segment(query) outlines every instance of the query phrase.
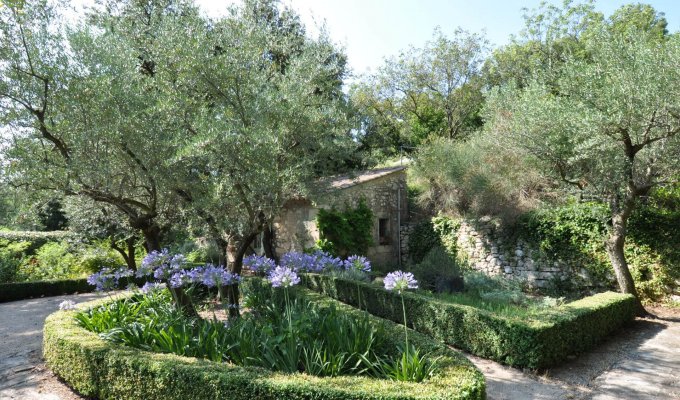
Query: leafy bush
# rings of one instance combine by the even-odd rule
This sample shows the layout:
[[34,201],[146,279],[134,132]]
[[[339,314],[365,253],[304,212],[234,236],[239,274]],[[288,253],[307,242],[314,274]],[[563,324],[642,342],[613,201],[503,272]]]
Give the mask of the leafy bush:
[[[479,356],[492,359],[508,365],[529,368],[546,368],[565,360],[567,356],[580,353],[587,350],[633,319],[636,311],[634,296],[607,292],[567,304],[558,309],[546,310],[530,319],[503,317],[488,311],[442,301],[416,293],[403,293],[404,298],[410,317],[408,323],[413,329],[435,339],[463,349]],[[375,315],[397,322],[403,322],[401,300],[399,296],[378,286],[320,275],[309,274],[303,277],[305,284],[312,289],[349,304],[356,305],[361,298],[365,310]]]
[[409,234],[408,241],[408,253],[412,263],[416,263],[416,264],[421,262],[431,249],[437,246],[441,246],[441,240],[439,235],[433,228],[432,222],[428,220],[417,223]]
[[31,246],[31,242],[27,241],[12,241],[5,239],[0,239],[0,283],[6,283],[15,282],[17,273],[26,252]]
[[411,267],[410,270],[416,277],[423,289],[438,292],[451,292],[463,290],[463,280],[460,269],[455,259],[449,255],[445,249],[439,245],[430,250],[421,262]]
[[83,246],[75,253],[76,261],[75,270],[82,271],[82,273],[94,273],[104,267],[113,268],[125,265],[125,261],[119,253],[102,243],[96,243],[92,245]]
[[321,236],[319,243],[321,250],[328,252],[336,256],[346,257],[351,254],[366,254],[368,248],[373,242],[373,237],[372,233],[373,225],[373,214],[371,210],[367,205],[364,199],[361,199],[356,208],[347,207],[344,211],[320,209],[318,213],[316,222]]
[[420,202],[442,212],[458,215],[472,214],[480,216],[489,215],[498,216],[508,221],[512,221],[519,215],[535,206],[544,186],[544,179],[524,154],[501,146],[482,135],[477,135],[464,142],[441,138],[437,138],[419,148],[411,168],[414,184],[421,189]]
[[[540,257],[547,259],[562,259],[587,269],[596,281],[609,282],[612,269],[604,245],[609,217],[608,206],[596,203],[572,203],[564,206],[539,209],[526,214],[517,226],[517,235],[538,247],[541,252]],[[680,223],[680,211],[665,206],[675,204],[668,192],[662,191],[663,195],[652,193],[647,204],[641,204],[630,218],[628,229],[629,233],[625,248],[625,254],[639,293],[644,302],[659,301],[672,292],[680,275],[680,248],[675,244],[680,242],[680,231],[676,228]]]
[[[455,399],[485,399],[483,375],[460,354],[415,332],[410,335],[411,341],[424,351],[438,358],[439,373],[437,378],[418,384],[386,381],[365,377],[340,376],[331,378],[313,377],[303,374],[289,374],[253,367],[241,367],[226,363],[217,363],[205,360],[190,359],[170,354],[154,354],[104,341],[95,334],[77,325],[73,312],[58,312],[47,318],[44,333],[44,356],[49,367],[78,392],[88,397],[157,400],[230,398],[235,399],[273,400],[278,399],[358,400]],[[323,308],[335,307],[339,314],[344,314],[359,322],[365,318],[385,332],[385,346],[393,347],[403,339],[403,330],[391,322],[376,318],[332,300],[305,291],[304,297]],[[108,300],[89,303],[89,308],[98,308]]]
[[82,276],[86,273],[81,267],[78,262],[78,258],[75,253],[70,252],[70,245],[66,242],[48,242],[37,250],[34,256],[26,260],[20,267],[17,274],[20,280],[27,281],[32,281],[76,278]]

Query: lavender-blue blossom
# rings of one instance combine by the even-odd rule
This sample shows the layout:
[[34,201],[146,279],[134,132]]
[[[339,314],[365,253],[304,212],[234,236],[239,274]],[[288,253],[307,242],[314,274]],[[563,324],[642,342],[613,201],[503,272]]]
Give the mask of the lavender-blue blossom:
[[222,266],[215,266],[211,264],[207,264],[202,270],[200,281],[202,284],[208,287],[216,287],[230,285],[240,282],[240,278],[238,274],[231,273]]
[[248,268],[255,273],[266,275],[273,269],[276,267],[275,261],[265,256],[250,255],[243,258],[243,265]]
[[387,274],[384,280],[384,288],[391,291],[394,290],[401,294],[404,291],[408,289],[418,289],[418,283],[412,273],[408,272],[399,271],[395,271]]
[[315,272],[334,270],[343,269],[343,261],[339,258],[331,255],[321,250],[318,250],[312,254],[316,260],[315,260],[317,267]]
[[142,287],[141,289],[142,293],[148,294],[154,292],[156,292],[162,290],[165,286],[165,285],[159,282],[146,282]]
[[117,269],[113,269],[105,267],[98,272],[91,275],[87,278],[87,282],[91,285],[95,286],[95,291],[109,291],[117,288],[121,278],[130,276],[134,273],[130,270],[122,267]]
[[281,259],[280,265],[291,269],[297,272],[317,272],[321,269],[317,262],[316,257],[312,255],[298,252],[290,252],[283,255]]
[[175,288],[179,288],[184,286],[192,282],[191,276],[189,275],[188,271],[183,270],[179,270],[171,275],[169,279],[169,283],[170,287]]
[[369,260],[362,256],[354,255],[348,257],[344,262],[344,266],[346,270],[353,270],[365,272],[371,272],[371,265]]
[[273,287],[277,287],[288,288],[300,283],[300,279],[297,274],[294,270],[288,267],[277,266],[269,273],[268,279],[271,283]]

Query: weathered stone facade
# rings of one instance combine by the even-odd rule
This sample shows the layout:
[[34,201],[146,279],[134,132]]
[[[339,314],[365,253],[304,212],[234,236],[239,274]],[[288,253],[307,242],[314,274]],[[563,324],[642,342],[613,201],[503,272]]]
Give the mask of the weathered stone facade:
[[293,200],[288,202],[274,223],[276,253],[280,255],[292,251],[300,251],[314,246],[319,237],[319,231],[316,225],[316,219],[319,209],[329,209],[334,207],[340,210],[350,207],[355,208],[363,198],[374,214],[373,233],[374,245],[369,248],[367,256],[375,264],[399,264],[401,238],[399,226],[407,221],[408,216],[407,203],[406,176],[404,167],[394,167],[368,171],[352,176],[335,177],[322,183],[325,187],[322,193],[312,200],[308,199]]
[[561,259],[549,259],[540,255],[539,251],[528,243],[519,238],[513,238],[502,230],[499,224],[489,218],[483,218],[473,221],[462,220],[457,233],[456,243],[458,257],[465,260],[472,268],[490,275],[502,275],[525,282],[531,287],[538,288],[544,288],[556,281],[572,280],[585,287],[598,285],[602,282],[596,282],[586,269]]
[[[489,275],[501,275],[507,278],[519,280],[534,288],[545,288],[557,282],[569,280],[578,287],[585,288],[605,287],[611,285],[614,281],[613,275],[603,282],[596,279],[584,268],[572,260],[567,260],[551,257],[539,251],[536,245],[530,244],[508,231],[504,231],[499,223],[487,217],[474,220],[460,220],[456,222],[457,227],[451,236],[446,239],[450,242],[444,246],[454,245],[457,258],[473,269]],[[404,225],[401,230],[402,258],[403,264],[409,260],[408,247],[408,241],[413,229],[413,225]]]

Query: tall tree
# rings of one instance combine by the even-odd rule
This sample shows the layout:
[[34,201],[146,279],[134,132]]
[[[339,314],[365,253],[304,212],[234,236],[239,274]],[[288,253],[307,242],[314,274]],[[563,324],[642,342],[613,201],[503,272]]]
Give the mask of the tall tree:
[[617,20],[610,20],[589,31],[590,39],[586,43],[587,58],[571,57],[564,62],[555,80],[555,74],[543,75],[538,70],[524,90],[510,84],[493,92],[489,99],[486,112],[490,129],[500,133],[544,162],[545,167],[563,182],[607,203],[611,211],[609,233],[605,243],[621,292],[637,294],[624,252],[628,220],[638,201],[654,187],[678,176],[680,161],[680,100],[675,95],[680,89],[680,73],[676,67],[680,61],[680,37],[661,37],[652,30],[641,30],[634,24],[622,29],[612,29]]
[[[432,39],[421,48],[410,48],[395,58],[388,60],[378,72],[353,88],[352,97],[355,104],[364,113],[365,142],[369,144],[373,136],[384,137],[406,146],[416,146],[430,135],[460,139],[479,126],[478,113],[483,100],[481,92],[480,70],[488,48],[488,42],[480,35],[457,29],[450,39],[437,28]],[[372,141],[380,143],[380,139]]]
[[[177,157],[187,175],[187,186],[177,188],[196,226],[203,225],[206,233],[221,245],[231,262],[230,269],[237,274],[241,272],[243,256],[255,238],[269,227],[285,202],[306,193],[310,182],[317,176],[342,167],[343,156],[353,146],[347,121],[346,104],[341,91],[341,84],[345,71],[344,57],[324,36],[314,39],[301,35],[299,30],[272,30],[272,22],[285,18],[296,18],[273,2],[265,14],[269,18],[253,18],[251,2],[246,2],[245,7],[235,11],[231,17],[217,22],[196,39],[196,47],[185,46],[187,53],[181,56],[183,63],[177,65],[174,97],[179,110],[188,108],[183,104],[193,104],[194,113],[183,122],[187,130],[194,133],[180,147]],[[230,302],[238,306],[238,294],[235,286],[230,289]]]

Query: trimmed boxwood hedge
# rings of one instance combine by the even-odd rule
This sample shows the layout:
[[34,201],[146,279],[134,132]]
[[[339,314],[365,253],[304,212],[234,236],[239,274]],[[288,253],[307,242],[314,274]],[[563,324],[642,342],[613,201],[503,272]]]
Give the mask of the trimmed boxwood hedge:
[[[441,356],[439,375],[422,383],[396,382],[366,377],[348,377],[321,378],[299,373],[287,374],[251,367],[243,367],[168,354],[152,353],[107,342],[76,324],[73,311],[58,311],[47,318],[44,330],[44,357],[49,368],[82,395],[104,399],[174,400],[195,399],[241,399],[246,400],[273,399],[313,399],[318,400],[363,399],[387,400],[408,399],[485,399],[485,383],[483,375],[464,356],[416,332],[409,333],[409,340],[434,357]],[[371,316],[372,321],[384,326],[386,339],[400,344],[404,336],[403,328],[389,321]],[[305,289],[305,295],[318,302],[332,302],[342,311],[359,315],[363,312]],[[92,307],[109,300],[97,300],[80,306]]]
[[0,284],[0,302],[5,302],[33,298],[48,296],[55,296],[67,294],[92,292],[95,288],[88,284],[85,278],[81,279],[24,282]]
[[[634,296],[610,292],[595,295],[540,314],[537,320],[521,320],[500,316],[489,311],[442,301],[408,291],[404,296],[410,327],[435,339],[468,351],[473,354],[512,366],[536,369],[543,369],[557,364],[569,356],[584,352],[630,321],[634,320],[636,307]],[[398,294],[385,290],[380,286],[323,275],[305,274],[304,281],[309,288],[351,305],[358,306],[360,301],[363,309],[373,314],[399,323],[403,322],[401,301]]]
[[[95,291],[95,287],[87,283],[87,278],[80,279],[52,280],[9,283],[0,284],[0,303],[5,302],[34,298],[56,296],[79,293],[87,293]],[[147,282],[146,278],[138,278],[132,277],[121,279],[120,287],[124,287],[131,283],[140,286]]]

